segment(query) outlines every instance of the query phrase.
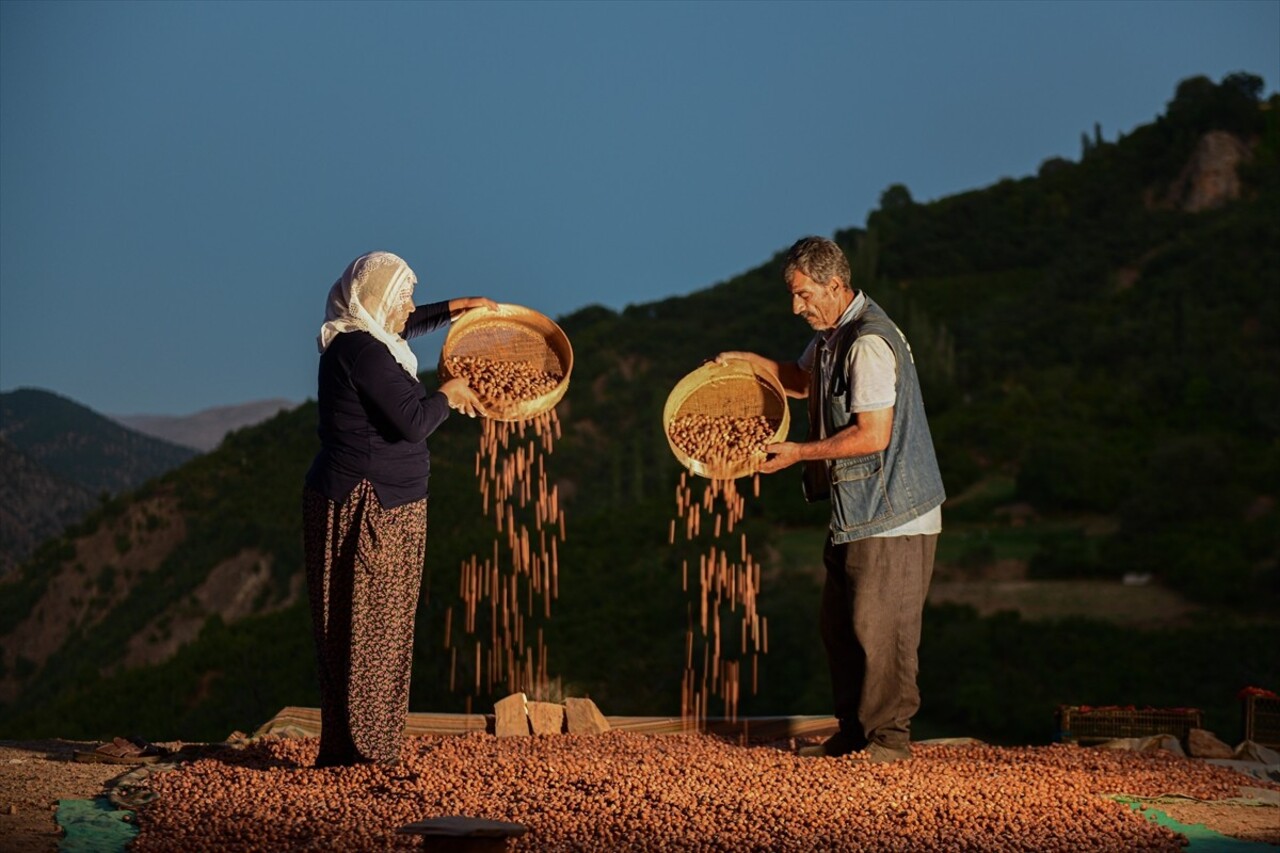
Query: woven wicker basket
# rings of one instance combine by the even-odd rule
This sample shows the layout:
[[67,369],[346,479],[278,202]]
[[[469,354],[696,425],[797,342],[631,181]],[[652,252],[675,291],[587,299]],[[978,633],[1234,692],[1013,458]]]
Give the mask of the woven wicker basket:
[[674,455],[691,473],[711,479],[734,479],[756,473],[767,455],[760,453],[746,459],[729,462],[714,462],[692,458],[671,440],[670,427],[681,416],[696,414],[737,417],[765,416],[774,427],[773,441],[784,441],[789,431],[790,417],[785,392],[777,378],[744,360],[731,360],[722,365],[711,361],[688,374],[677,383],[668,396],[663,413],[664,432]]
[[470,309],[451,325],[441,350],[438,371],[442,382],[453,377],[446,365],[446,359],[453,357],[481,357],[501,361],[527,363],[540,370],[561,374],[561,379],[552,391],[539,397],[496,405],[491,401],[485,403],[484,416],[498,421],[517,421],[526,420],[551,410],[562,398],[567,390],[573,365],[572,347],[566,335],[554,321],[537,311],[513,304],[499,303],[497,310]]

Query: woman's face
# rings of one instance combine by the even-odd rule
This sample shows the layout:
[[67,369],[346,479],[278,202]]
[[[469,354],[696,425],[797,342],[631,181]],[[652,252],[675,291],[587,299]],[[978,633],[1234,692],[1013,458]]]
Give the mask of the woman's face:
[[396,334],[402,333],[407,323],[407,319],[414,310],[413,293],[411,288],[405,290],[401,299],[391,310],[387,317],[387,329]]

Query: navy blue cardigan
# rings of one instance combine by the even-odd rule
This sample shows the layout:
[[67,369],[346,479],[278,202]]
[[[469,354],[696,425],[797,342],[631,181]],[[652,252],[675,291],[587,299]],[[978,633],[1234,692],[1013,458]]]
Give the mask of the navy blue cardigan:
[[[306,486],[341,504],[362,479],[369,479],[383,508],[393,508],[428,497],[430,455],[425,441],[449,415],[448,399],[441,392],[428,393],[422,383],[407,373],[382,343],[365,331],[340,333],[320,356],[318,394],[320,450],[306,476]],[[427,333],[450,323],[447,301],[417,307],[410,316],[402,336],[406,339]]]

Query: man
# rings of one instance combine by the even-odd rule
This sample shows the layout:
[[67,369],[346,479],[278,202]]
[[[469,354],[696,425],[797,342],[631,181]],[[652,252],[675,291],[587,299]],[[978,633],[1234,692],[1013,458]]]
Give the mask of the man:
[[828,659],[839,731],[820,746],[805,748],[801,754],[836,756],[862,751],[870,762],[896,761],[910,758],[909,721],[920,706],[917,676],[922,613],[934,561],[944,493],[909,344],[900,330],[867,294],[851,289],[849,264],[840,246],[822,237],[805,237],[791,246],[783,272],[795,312],[818,332],[797,362],[776,362],[754,353],[726,352],[717,359],[744,358],[775,374],[791,397],[809,397],[809,440],[771,444],[761,471],[769,474],[804,462],[806,499],[831,498],[832,515],[824,552],[826,572],[819,624]]

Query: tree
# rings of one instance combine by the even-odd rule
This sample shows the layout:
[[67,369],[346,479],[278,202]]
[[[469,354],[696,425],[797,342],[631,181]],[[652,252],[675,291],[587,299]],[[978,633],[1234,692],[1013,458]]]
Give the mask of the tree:
[[880,209],[887,211],[904,209],[913,206],[915,203],[908,188],[904,184],[896,183],[885,189],[880,198]]
[[1244,72],[1235,72],[1223,78],[1221,88],[1238,95],[1244,99],[1256,104],[1260,101],[1264,83],[1262,77]]

